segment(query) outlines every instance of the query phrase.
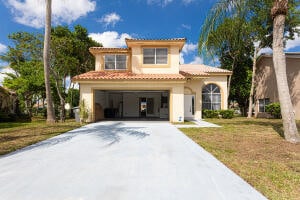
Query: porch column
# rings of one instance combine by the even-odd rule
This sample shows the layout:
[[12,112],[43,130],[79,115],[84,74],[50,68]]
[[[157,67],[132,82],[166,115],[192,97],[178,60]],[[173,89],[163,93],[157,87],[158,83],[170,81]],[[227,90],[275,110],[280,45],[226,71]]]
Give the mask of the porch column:
[[170,121],[173,122],[183,122],[184,120],[184,85],[182,84],[183,85],[174,86],[170,92],[170,110],[171,108],[170,117]]
[[94,101],[94,92],[90,85],[86,84],[80,84],[80,100],[84,100],[87,108],[89,112],[89,116],[87,121],[89,122],[93,122],[94,120],[94,105],[93,107]]

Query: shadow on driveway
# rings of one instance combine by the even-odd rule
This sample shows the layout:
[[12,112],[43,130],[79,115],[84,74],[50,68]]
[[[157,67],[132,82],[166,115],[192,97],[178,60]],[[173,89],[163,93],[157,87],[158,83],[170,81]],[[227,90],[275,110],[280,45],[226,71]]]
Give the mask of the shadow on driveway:
[[38,148],[48,147],[63,143],[69,141],[74,138],[78,136],[87,135],[93,135],[99,137],[103,140],[108,142],[107,146],[110,146],[121,141],[122,135],[126,135],[135,137],[138,139],[143,139],[151,134],[145,132],[145,127],[134,127],[122,126],[125,125],[121,122],[117,122],[112,124],[105,124],[101,123],[96,123],[90,124],[85,126],[65,133],[43,141],[37,143],[0,157],[1,158],[6,157],[31,150]]

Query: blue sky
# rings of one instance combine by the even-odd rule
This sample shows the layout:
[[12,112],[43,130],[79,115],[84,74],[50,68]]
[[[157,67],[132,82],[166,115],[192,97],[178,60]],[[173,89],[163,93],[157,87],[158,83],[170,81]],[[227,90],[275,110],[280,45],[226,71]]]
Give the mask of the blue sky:
[[[79,24],[87,28],[91,37],[100,42],[106,47],[120,47],[125,45],[124,40],[127,37],[142,38],[164,38],[183,37],[187,38],[187,42],[182,51],[181,58],[181,63],[202,63],[203,59],[198,56],[197,51],[197,43],[201,26],[209,10],[217,0],[52,0],[53,21],[53,25],[66,25],[70,27]],[[7,38],[8,34],[19,31],[38,32],[43,33],[44,13],[44,0],[0,0],[0,17],[1,21],[0,32],[0,54],[5,52],[10,44]],[[298,36],[295,41],[288,41],[286,51],[300,51],[300,40]],[[7,65],[6,63],[0,63],[0,66]]]

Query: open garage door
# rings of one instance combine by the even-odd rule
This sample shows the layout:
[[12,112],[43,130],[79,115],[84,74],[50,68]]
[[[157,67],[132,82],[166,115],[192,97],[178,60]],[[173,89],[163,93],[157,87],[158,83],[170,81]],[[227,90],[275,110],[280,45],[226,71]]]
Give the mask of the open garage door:
[[105,119],[164,119],[169,120],[169,91],[128,91],[106,90],[94,90],[95,100],[94,110],[95,116],[95,120],[97,121]]

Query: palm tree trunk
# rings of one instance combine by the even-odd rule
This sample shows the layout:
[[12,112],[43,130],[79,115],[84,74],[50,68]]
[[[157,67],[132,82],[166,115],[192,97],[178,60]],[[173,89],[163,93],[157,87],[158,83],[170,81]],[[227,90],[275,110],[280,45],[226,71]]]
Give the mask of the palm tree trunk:
[[272,10],[273,22],[273,61],[276,78],[279,98],[279,103],[280,101],[282,119],[283,119],[284,136],[287,141],[294,143],[300,142],[300,136],[299,136],[296,124],[295,117],[290,96],[287,79],[286,68],[286,64],[285,55],[283,51],[284,46],[283,41],[283,37],[285,21],[286,14],[288,10],[288,0],[275,0]]
[[[227,87],[227,97],[229,103],[230,90],[231,88],[231,83],[232,75],[234,74],[230,75],[228,80]],[[233,58],[232,69],[231,67],[232,73],[234,73],[233,70],[234,72],[235,64],[235,57]]]
[[44,67],[45,86],[46,90],[47,108],[47,123],[55,123],[55,116],[52,99],[51,93],[50,80],[50,42],[51,22],[51,0],[46,0],[46,17],[45,26],[44,45],[43,55]]
[[255,47],[254,54],[253,62],[252,73],[251,88],[250,92],[249,101],[248,114],[247,118],[251,118],[252,116],[252,109],[254,92],[255,82],[256,67],[257,55],[258,49],[256,48]]

